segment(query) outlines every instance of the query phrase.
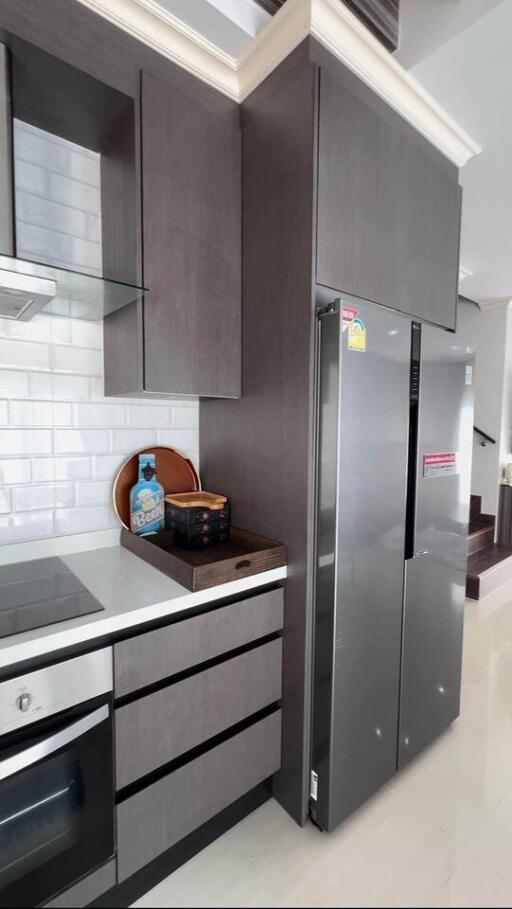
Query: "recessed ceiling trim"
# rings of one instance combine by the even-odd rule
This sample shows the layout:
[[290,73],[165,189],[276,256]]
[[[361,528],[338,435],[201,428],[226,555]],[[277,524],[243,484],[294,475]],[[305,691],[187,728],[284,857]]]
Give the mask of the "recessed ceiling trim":
[[238,84],[235,59],[214,45],[198,32],[151,0],[77,0],[82,4],[191,73],[234,100],[238,100]]
[[225,53],[152,0],[78,0],[83,4],[123,29],[226,95],[239,102],[243,101],[307,35],[313,35],[328,49],[460,168],[481,151],[478,145],[435,100],[398,62],[340,0],[288,0],[238,60]]

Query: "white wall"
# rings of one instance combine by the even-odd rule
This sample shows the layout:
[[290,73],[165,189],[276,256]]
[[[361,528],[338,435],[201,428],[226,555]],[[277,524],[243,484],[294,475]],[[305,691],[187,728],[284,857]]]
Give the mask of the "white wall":
[[496,445],[480,446],[478,437],[474,435],[474,445],[471,489],[472,493],[482,496],[482,510],[488,513],[497,514],[499,487],[502,478],[504,464],[512,460],[511,445],[512,415],[512,315],[506,302],[481,310],[474,304],[460,301],[458,309],[458,332],[474,346],[476,358],[475,379],[475,407],[474,424],[496,439]]
[[[116,527],[117,523],[111,504],[111,485],[118,466],[133,450],[162,443],[182,451],[198,463],[198,402],[160,401],[144,402],[103,398],[103,324],[83,322],[41,313],[26,323],[0,319],[0,544]],[[101,230],[98,156],[33,128],[17,125],[15,134],[17,225],[19,255],[101,275]]]
[[400,0],[400,46],[396,56],[407,69],[416,64],[493,9],[501,4],[505,0]]

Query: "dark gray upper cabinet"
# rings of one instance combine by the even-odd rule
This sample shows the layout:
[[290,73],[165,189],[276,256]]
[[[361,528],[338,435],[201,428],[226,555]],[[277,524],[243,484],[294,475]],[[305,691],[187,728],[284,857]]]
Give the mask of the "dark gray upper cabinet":
[[348,71],[341,67],[335,73],[323,65],[320,80],[318,172],[318,206],[317,279],[319,283],[377,302],[448,328],[455,328],[458,277],[460,204],[461,192],[456,168],[395,112],[370,91]]
[[141,396],[159,394],[236,398],[240,395],[241,379],[241,132],[237,104],[226,112],[209,103],[210,88],[204,87],[205,103],[195,94],[143,72],[141,79],[140,105],[136,108],[135,135],[140,136],[139,146],[126,129],[119,140],[119,129],[109,146],[106,170],[109,179],[102,180],[104,221],[104,259],[111,277],[127,273],[137,264],[130,246],[123,237],[134,237],[133,214],[128,224],[118,200],[137,193],[142,269],[141,279],[150,292],[142,305],[133,305],[105,319],[105,394]]
[[146,391],[221,397],[240,396],[241,296],[241,135],[238,120],[221,117],[188,95],[163,82],[144,73],[142,81],[142,152],[144,283],[151,291],[146,307],[144,323],[144,359],[145,387]]

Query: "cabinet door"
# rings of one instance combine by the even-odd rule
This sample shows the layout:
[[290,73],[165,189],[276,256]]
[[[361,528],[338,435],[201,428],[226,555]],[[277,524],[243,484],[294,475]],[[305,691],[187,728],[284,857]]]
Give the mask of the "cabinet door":
[[457,169],[395,112],[350,73],[340,69],[339,75],[324,67],[321,71],[319,149],[317,279],[319,283],[390,307],[449,328],[455,328],[459,259],[460,190]]
[[278,710],[239,732],[123,801],[117,806],[118,878],[122,882],[256,786],[276,773],[281,763],[281,711]]
[[203,106],[198,99],[143,72],[142,81],[142,150],[144,283],[150,290],[145,306],[144,323],[144,355],[145,391],[178,394],[229,397],[240,396],[241,324],[241,133],[237,115],[224,116]]
[[282,655],[282,641],[278,639],[249,651],[121,707],[116,710],[116,788],[121,789],[143,777],[279,700],[281,695]]

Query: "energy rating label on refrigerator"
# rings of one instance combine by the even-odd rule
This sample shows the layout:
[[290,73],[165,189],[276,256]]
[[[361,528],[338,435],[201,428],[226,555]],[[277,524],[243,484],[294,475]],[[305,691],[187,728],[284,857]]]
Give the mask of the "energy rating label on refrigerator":
[[449,475],[457,473],[457,460],[456,453],[452,452],[444,453],[429,453],[423,455],[423,477],[426,478],[436,477]]
[[350,323],[348,331],[348,350],[355,350],[365,352],[366,350],[366,326],[360,317],[356,316]]

